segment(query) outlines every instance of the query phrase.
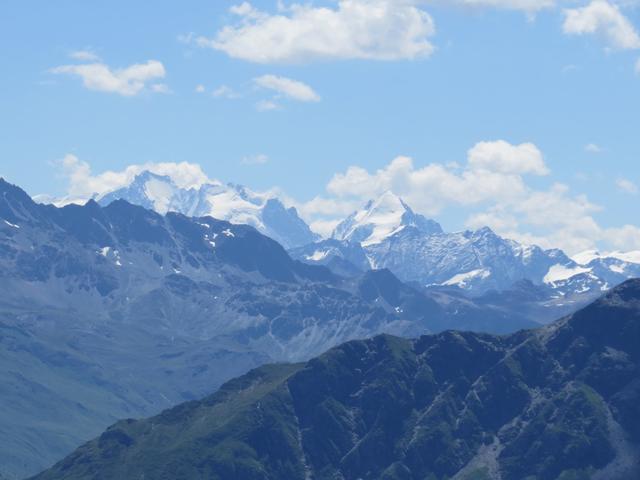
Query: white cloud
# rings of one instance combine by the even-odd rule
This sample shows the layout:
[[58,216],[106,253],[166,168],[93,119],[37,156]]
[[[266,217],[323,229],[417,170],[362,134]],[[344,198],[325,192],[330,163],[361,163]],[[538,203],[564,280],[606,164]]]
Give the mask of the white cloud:
[[77,51],[71,52],[70,57],[76,60],[88,62],[92,62],[99,61],[100,57],[92,51],[88,50],[81,50]]
[[477,169],[485,169],[496,172],[500,172],[508,174],[525,174],[530,173],[538,175],[548,175],[549,171],[544,162],[542,154],[538,148],[531,143],[525,143],[518,145],[512,145],[504,141],[500,140],[491,142],[481,142],[475,145],[468,153],[468,161],[470,166]]
[[242,159],[241,163],[245,165],[259,165],[267,163],[269,161],[269,157],[267,155],[263,154],[256,154],[258,155],[253,155],[245,157]]
[[185,162],[179,163],[149,163],[137,165],[131,165],[120,171],[107,171],[97,175],[93,175],[89,164],[71,153],[58,162],[63,176],[67,179],[67,191],[68,197],[66,202],[70,203],[74,202],[81,203],[95,196],[99,196],[130,184],[136,176],[145,171],[149,171],[159,175],[169,176],[180,188],[194,188],[211,182],[199,165]]
[[279,110],[282,108],[279,104],[273,101],[269,100],[262,100],[256,103],[256,109],[261,112],[265,112]]
[[459,170],[435,163],[416,169],[410,157],[397,157],[386,167],[378,170],[372,174],[360,167],[351,167],[343,174],[336,174],[327,185],[327,192],[339,198],[356,198],[367,200],[389,190],[401,195],[411,205],[426,214],[435,215],[441,212],[444,207],[450,204],[465,205],[474,205],[490,200],[506,201],[521,197],[526,190],[522,176],[516,174],[493,171],[486,168],[477,168],[469,164],[464,169]]
[[315,233],[319,234],[323,237],[330,237],[332,233],[340,222],[340,220],[318,220],[309,224],[310,229]]
[[593,143],[588,143],[584,148],[586,152],[594,154],[602,153],[603,149],[598,145]]
[[618,189],[623,192],[634,195],[638,194],[639,190],[637,185],[632,181],[625,178],[619,178],[616,182]]
[[178,42],[185,44],[190,44],[195,40],[196,36],[197,35],[193,32],[188,32],[190,33],[182,34],[178,35],[177,38]]
[[235,99],[241,96],[231,88],[225,85],[222,85],[213,91],[213,95],[214,97],[231,99]]
[[602,37],[609,47],[615,49],[640,49],[640,36],[632,24],[624,15],[618,6],[605,0],[594,0],[589,4],[583,7],[565,10],[565,20],[563,26],[564,33],[574,35],[596,34]]
[[326,186],[329,198],[317,197],[300,208],[309,217],[342,214],[388,190],[400,195],[417,210],[428,215],[437,215],[448,205],[471,206],[491,202],[512,202],[525,197],[528,191],[522,175],[531,174],[540,175],[547,174],[548,170],[538,149],[531,144],[513,145],[503,141],[481,142],[468,151],[467,164],[463,167],[453,164],[432,163],[420,168],[415,168],[412,158],[399,156],[388,165],[372,173],[361,167],[351,166],[343,173],[335,174]]
[[[351,213],[362,205],[362,198],[329,198],[318,196],[309,201],[297,206],[302,214],[310,220],[317,222],[334,222],[341,217],[345,217]],[[324,217],[320,220],[317,219],[317,216]],[[326,217],[335,217],[328,219]]]
[[173,93],[169,86],[163,83],[157,83],[159,84],[155,84],[151,85],[151,90],[156,93],[165,94],[169,94]]
[[484,7],[524,11],[528,13],[534,13],[541,10],[553,8],[556,6],[556,0],[455,0],[459,3],[466,6],[477,7]]
[[429,40],[435,33],[434,22],[429,14],[415,5],[412,0],[338,0],[336,7],[315,7],[309,4],[293,4],[286,7],[281,4],[278,13],[272,14],[255,9],[248,1],[230,8],[230,12],[240,18],[237,24],[225,26],[213,38],[199,37],[193,40],[200,46],[222,51],[232,57],[259,63],[274,63],[307,62],[315,60],[338,60],[355,59],[388,60],[411,59],[429,56],[435,49]]
[[302,82],[280,76],[270,75],[264,75],[254,79],[254,83],[260,87],[272,90],[291,99],[303,102],[318,102],[321,98],[310,86]]
[[91,63],[79,65],[65,65],[53,68],[51,72],[55,74],[69,74],[78,76],[83,80],[83,84],[87,89],[92,90],[119,94],[125,96],[134,96],[143,91],[147,83],[165,77],[166,72],[162,63],[155,60],[151,60],[142,64],[136,64],[120,69],[113,69],[104,63]]
[[640,249],[640,228],[633,225],[625,225],[618,228],[612,228],[605,230],[604,237],[608,244],[617,250],[626,251]]
[[476,228],[487,225],[502,235],[526,243],[533,243],[545,248],[561,248],[571,254],[593,248],[602,237],[603,231],[592,216],[602,208],[592,203],[584,195],[571,195],[569,188],[562,184],[555,184],[547,190],[537,191],[529,188],[522,198],[506,204],[496,204],[483,213],[471,215],[467,221],[469,227]]
[[584,195],[574,194],[566,184],[554,183],[545,189],[534,188],[526,182],[529,176],[547,175],[549,171],[538,148],[531,144],[513,145],[503,141],[479,143],[469,150],[466,165],[432,163],[420,168],[415,167],[412,158],[398,157],[385,167],[372,172],[360,167],[349,167],[345,172],[334,175],[327,185],[327,195],[318,197],[297,207],[305,219],[320,226],[316,231],[327,231],[331,223],[360,207],[368,200],[389,189],[399,195],[418,212],[430,216],[436,216],[446,209],[453,209],[467,216],[466,226],[470,228],[490,227],[503,236],[527,243],[537,244],[545,248],[562,248],[570,254],[597,247],[640,248],[640,229],[630,226],[619,229],[601,227],[595,217],[603,208],[593,203]]
[[195,92],[198,93],[204,93],[206,90],[205,86],[201,84],[198,84],[195,88]]

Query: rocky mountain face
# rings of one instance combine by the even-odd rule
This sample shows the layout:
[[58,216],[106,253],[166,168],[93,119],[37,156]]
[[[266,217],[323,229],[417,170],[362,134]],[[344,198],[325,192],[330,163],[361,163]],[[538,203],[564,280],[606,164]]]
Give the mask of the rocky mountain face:
[[96,199],[101,205],[105,206],[116,200],[125,200],[130,203],[152,210],[164,215],[168,212],[175,212],[194,217],[210,216],[236,224],[244,224],[252,226],[265,235],[271,237],[287,248],[308,244],[319,238],[298,215],[296,208],[286,208],[281,201],[269,194],[256,193],[242,186],[217,182],[206,183],[196,188],[187,189],[178,187],[170,177],[157,175],[150,172],[144,172],[135,178],[131,184],[126,187],[111,192]]
[[307,263],[325,265],[343,272],[365,270],[369,268],[387,268],[405,282],[414,282],[424,287],[456,287],[475,297],[491,291],[507,291],[520,281],[527,280],[538,286],[549,287],[547,301],[553,303],[571,302],[586,303],[612,287],[628,279],[640,276],[640,255],[620,254],[615,258],[590,255],[582,255],[572,259],[559,249],[546,250],[502,238],[487,227],[474,231],[447,233],[435,222],[415,213],[397,196],[388,192],[350,216],[336,228],[330,240],[324,240],[289,250],[292,256]]
[[46,472],[33,478],[40,480],[79,480],[124,478],[252,480],[287,479],[440,480],[444,479],[539,480],[591,479],[624,480],[640,477],[640,280],[626,282],[586,308],[547,327],[502,337],[452,331],[411,340],[388,336],[346,343],[307,363],[264,366],[230,382],[204,400],[186,403],[150,419],[121,421]]
[[0,180],[0,381],[3,386],[3,407],[0,411],[0,467],[10,478],[32,474],[57,460],[119,418],[148,416],[183,401],[207,396],[223,382],[266,362],[303,361],[345,341],[386,333],[403,336],[413,336],[455,328],[505,333],[535,325],[524,315],[491,301],[477,303],[455,292],[439,291],[427,292],[401,282],[388,270],[372,271],[347,278],[332,273],[329,269],[292,260],[280,245],[251,227],[205,217],[192,218],[169,212],[165,216],[118,199],[104,207],[95,202],[61,208],[37,204],[21,189]]

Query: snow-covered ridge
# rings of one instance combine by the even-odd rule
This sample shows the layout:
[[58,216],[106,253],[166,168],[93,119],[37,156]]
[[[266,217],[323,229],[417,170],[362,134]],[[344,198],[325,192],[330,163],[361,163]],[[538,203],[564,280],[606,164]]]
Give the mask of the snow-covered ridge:
[[327,250],[315,250],[312,255],[307,255],[305,258],[308,260],[316,261],[317,262],[322,260],[327,257],[327,256],[330,252]]

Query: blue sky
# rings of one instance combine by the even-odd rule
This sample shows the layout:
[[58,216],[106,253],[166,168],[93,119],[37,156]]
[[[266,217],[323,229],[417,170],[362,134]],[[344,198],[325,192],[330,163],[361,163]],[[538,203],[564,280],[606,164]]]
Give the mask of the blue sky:
[[[387,187],[396,191],[418,210],[435,217],[450,231],[487,223],[501,233],[519,239],[577,251],[584,248],[623,249],[640,248],[637,187],[640,183],[640,74],[640,12],[634,2],[538,0],[451,0],[447,1],[375,0],[309,1],[298,7],[290,1],[202,1],[110,2],[8,0],[0,8],[1,55],[0,100],[0,174],[34,194],[66,195],[70,179],[60,161],[70,155],[91,168],[92,175],[122,170],[129,165],[164,162],[187,162],[200,165],[208,176],[262,190],[276,187],[319,228],[327,228],[339,212],[346,212]],[[484,192],[476,168],[492,170],[496,185]],[[143,65],[118,84],[105,77],[134,65]],[[398,155],[412,158],[411,166],[394,170],[389,167]],[[468,151],[480,143],[484,156],[473,160]],[[526,167],[525,162],[544,162],[544,171]],[[523,182],[519,191],[504,191],[509,184]],[[99,65],[102,70],[81,71],[88,65]],[[352,166],[364,168],[339,178]],[[328,28],[322,19],[340,22]],[[534,144],[534,152],[517,147]],[[376,13],[395,12],[377,19]]]

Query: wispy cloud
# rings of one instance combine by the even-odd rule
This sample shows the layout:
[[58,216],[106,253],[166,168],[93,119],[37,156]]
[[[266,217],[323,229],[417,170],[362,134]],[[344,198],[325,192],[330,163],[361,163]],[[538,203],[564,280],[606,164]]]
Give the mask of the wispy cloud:
[[70,53],[70,58],[81,61],[90,62],[99,61],[100,57],[91,50],[79,50]]
[[625,178],[619,178],[616,182],[618,189],[623,192],[629,194],[634,195],[638,194],[639,190],[638,186],[630,180]]
[[592,154],[597,154],[602,153],[603,149],[598,145],[594,143],[588,143],[584,148],[585,151]]
[[261,100],[256,103],[256,109],[261,112],[265,112],[279,110],[282,108],[281,105],[271,100]]
[[241,160],[241,163],[245,165],[260,165],[265,164],[269,161],[269,157],[267,155],[263,154],[256,154],[258,155],[253,155],[245,157]]
[[169,86],[163,83],[159,83],[151,85],[151,90],[156,93],[165,94],[170,94],[174,92],[169,88]]
[[142,92],[148,84],[151,84],[151,90],[161,93],[167,93],[168,86],[161,84],[151,83],[166,76],[166,71],[162,63],[155,60],[150,60],[142,64],[134,64],[124,68],[114,69],[103,63],[89,63],[77,65],[64,65],[53,68],[49,72],[56,74],[67,74],[76,76],[82,79],[84,87],[91,90],[118,94],[124,96],[134,96]]
[[254,83],[258,86],[267,89],[272,90],[290,99],[303,102],[319,102],[321,99],[319,95],[308,85],[302,82],[281,76],[271,75],[264,75],[254,79]]
[[214,97],[230,99],[236,99],[241,97],[241,94],[237,92],[232,88],[226,85],[221,85],[212,92],[212,94]]
[[533,14],[541,10],[553,8],[557,5],[556,0],[453,0],[460,4],[472,7],[484,7],[523,11],[529,14]]

